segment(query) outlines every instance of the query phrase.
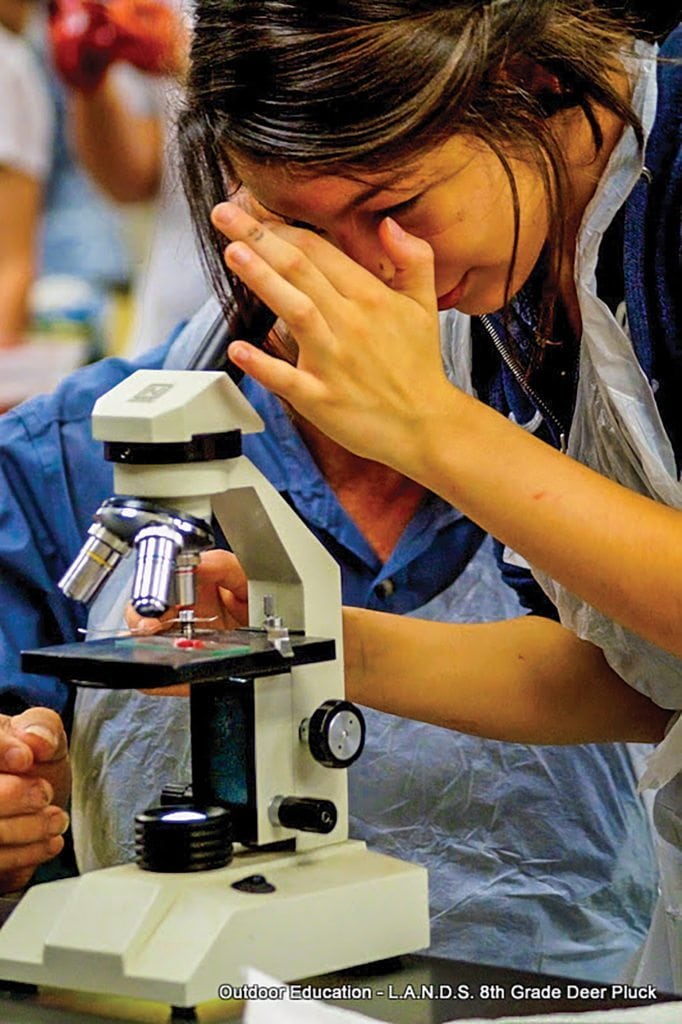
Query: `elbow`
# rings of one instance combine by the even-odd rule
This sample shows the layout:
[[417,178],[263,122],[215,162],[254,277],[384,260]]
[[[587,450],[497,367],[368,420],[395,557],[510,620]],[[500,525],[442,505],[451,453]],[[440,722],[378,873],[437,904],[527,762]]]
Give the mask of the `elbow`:
[[649,705],[639,719],[633,719],[632,726],[634,734],[627,740],[631,742],[658,743],[663,740],[672,718],[678,712],[658,706],[649,700]]

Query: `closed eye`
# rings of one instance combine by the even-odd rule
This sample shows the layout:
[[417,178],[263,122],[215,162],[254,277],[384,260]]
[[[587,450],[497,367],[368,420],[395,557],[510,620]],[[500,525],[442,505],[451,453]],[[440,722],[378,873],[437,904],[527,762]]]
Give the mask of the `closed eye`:
[[306,222],[286,217],[281,214],[277,214],[278,218],[286,225],[296,228],[310,231],[318,235],[324,234],[323,229]]
[[418,204],[426,193],[422,192],[402,202],[395,204],[390,207],[377,212],[377,215],[381,218],[388,216],[393,217],[399,217],[412,211]]

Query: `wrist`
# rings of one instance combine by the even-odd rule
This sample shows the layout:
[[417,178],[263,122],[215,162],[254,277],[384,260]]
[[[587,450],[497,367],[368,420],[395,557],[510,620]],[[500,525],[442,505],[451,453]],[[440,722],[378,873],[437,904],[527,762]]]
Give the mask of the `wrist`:
[[448,494],[457,483],[452,475],[453,463],[459,450],[474,436],[471,425],[472,415],[472,405],[477,406],[481,404],[445,379],[439,393],[433,393],[421,412],[407,424],[407,440],[403,450],[403,466],[397,466],[404,474],[429,489],[446,497],[443,484],[447,481]]

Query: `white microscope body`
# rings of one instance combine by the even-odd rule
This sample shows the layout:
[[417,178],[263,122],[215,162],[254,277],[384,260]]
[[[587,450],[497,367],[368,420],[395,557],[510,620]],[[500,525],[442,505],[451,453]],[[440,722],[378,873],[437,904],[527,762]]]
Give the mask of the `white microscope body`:
[[[331,762],[320,756],[308,733],[323,708],[353,708],[344,701],[340,576],[336,563],[259,471],[238,451],[240,432],[262,431],[263,423],[224,372],[139,371],[97,401],[93,416],[93,436],[105,442],[114,466],[115,493],[158,503],[193,521],[215,517],[248,577],[250,626],[263,638],[264,602],[270,663],[266,671],[254,668],[224,681],[238,696],[240,721],[253,719],[237,774],[226,799],[238,824],[236,854],[228,866],[190,873],[143,870],[135,863],[31,888],[0,932],[0,978],[161,1001],[185,1008],[217,997],[220,984],[240,985],[248,965],[288,981],[414,951],[429,944],[426,870],[368,850],[363,842],[348,840],[347,782],[342,753],[358,726],[352,712],[332,723],[324,738]],[[127,665],[107,664],[105,686],[137,686],[134,659],[156,655],[128,640]],[[333,640],[336,654],[315,663],[300,663],[297,644],[311,637]],[[220,700],[223,681],[193,682],[192,699],[210,691]],[[193,759],[203,754],[205,740],[193,719]],[[335,813],[308,831],[307,818],[330,806]],[[103,557],[100,548],[87,555],[84,573],[96,570]],[[208,796],[224,800],[220,779],[207,782]],[[232,887],[255,877],[264,883],[247,889]],[[225,458],[225,436],[235,441],[234,454]],[[98,642],[65,646],[94,651]],[[202,455],[186,453],[198,441]],[[204,439],[224,438],[215,448]],[[334,743],[342,755],[337,764],[334,757]],[[215,717],[213,734],[223,728]]]

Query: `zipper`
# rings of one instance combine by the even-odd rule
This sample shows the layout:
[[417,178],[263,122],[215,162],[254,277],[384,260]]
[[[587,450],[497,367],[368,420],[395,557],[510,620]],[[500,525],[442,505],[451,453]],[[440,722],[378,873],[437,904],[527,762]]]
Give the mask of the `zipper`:
[[518,361],[506,347],[490,317],[486,314],[482,314],[478,318],[483,325],[499,355],[525,394],[553,427],[558,437],[560,450],[563,455],[567,452],[567,437],[566,428],[544,400],[526,380],[524,370]]

